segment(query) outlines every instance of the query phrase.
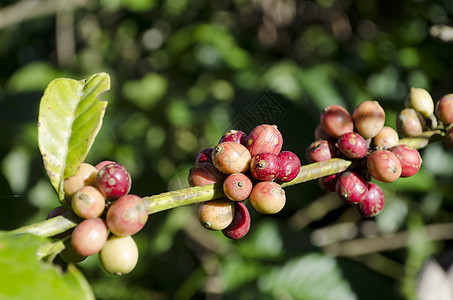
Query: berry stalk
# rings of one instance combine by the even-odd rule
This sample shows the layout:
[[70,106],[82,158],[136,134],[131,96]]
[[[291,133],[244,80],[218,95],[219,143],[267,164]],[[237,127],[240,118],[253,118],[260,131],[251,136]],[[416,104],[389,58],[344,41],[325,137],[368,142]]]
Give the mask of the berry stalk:
[[[192,187],[151,196],[144,198],[148,214],[152,214],[181,206],[193,204],[225,197],[222,185],[216,184]],[[13,234],[28,233],[45,237],[50,237],[63,232],[76,226],[82,220],[69,211],[63,215],[41,222],[21,227],[9,232]],[[296,178],[289,182],[280,185],[283,187],[294,185],[345,171],[351,164],[351,160],[334,158],[327,161],[314,163],[302,166]],[[442,133],[438,130],[426,132],[420,137],[400,139],[400,144],[406,144],[418,149],[422,148],[435,141],[442,139]]]

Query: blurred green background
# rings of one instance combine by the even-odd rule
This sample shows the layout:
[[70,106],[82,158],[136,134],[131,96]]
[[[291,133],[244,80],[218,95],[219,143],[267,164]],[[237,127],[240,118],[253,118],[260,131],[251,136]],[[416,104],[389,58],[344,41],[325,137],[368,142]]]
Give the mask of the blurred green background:
[[[126,166],[133,176],[132,193],[145,196],[187,187],[187,174],[198,151],[215,145],[223,133],[231,129],[249,130],[261,123],[277,124],[284,137],[284,149],[297,153],[305,165],[305,149],[312,141],[320,110],[330,104],[344,105],[351,112],[359,102],[377,99],[387,112],[387,125],[394,127],[395,115],[403,106],[410,86],[426,88],[436,100],[453,90],[453,19],[453,2],[449,0],[422,1],[358,0],[254,0],[97,0],[31,0],[15,1],[1,0],[0,12],[0,230],[7,230],[42,220],[59,202],[45,174],[37,145],[37,118],[39,101],[47,84],[56,77],[83,79],[96,72],[107,72],[112,78],[112,89],[101,97],[109,102],[103,126],[87,159],[94,164],[104,159],[114,160]],[[410,179],[401,179],[393,184],[382,184],[387,200],[385,210],[377,219],[363,220],[333,195],[323,193],[315,181],[287,188],[287,206],[274,216],[262,216],[252,210],[252,228],[248,235],[240,241],[229,241],[219,233],[206,231],[198,224],[194,207],[183,207],[152,215],[143,231],[135,236],[141,254],[138,266],[131,274],[121,277],[107,276],[94,256],[79,265],[99,299],[416,299],[417,287],[420,295],[434,287],[418,275],[428,257],[435,257],[448,270],[451,243],[453,154],[440,143],[430,145],[422,151],[424,165],[419,174]]]

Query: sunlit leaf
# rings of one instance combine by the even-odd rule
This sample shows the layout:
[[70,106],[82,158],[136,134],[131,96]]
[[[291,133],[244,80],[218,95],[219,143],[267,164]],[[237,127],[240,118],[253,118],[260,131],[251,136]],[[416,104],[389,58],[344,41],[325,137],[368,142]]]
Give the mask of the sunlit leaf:
[[348,282],[343,277],[335,259],[325,255],[313,253],[290,260],[284,265],[276,268],[269,273],[262,276],[259,281],[259,287],[262,292],[268,293],[273,295],[277,298],[282,298],[308,300],[342,300],[357,299]]
[[85,80],[78,81],[71,79],[56,79],[49,84],[41,100],[38,123],[38,136],[39,146],[43,159],[45,168],[53,186],[57,192],[61,201],[64,197],[61,185],[64,179],[75,174],[77,168],[84,160],[90,149],[101,126],[107,102],[99,100],[99,94],[110,88],[110,78],[108,74],[98,73]]
[[94,296],[88,283],[79,270],[73,265],[69,265],[67,271],[63,272],[60,268],[48,264],[40,263],[36,257],[36,253],[39,247],[48,242],[48,240],[37,236],[25,234],[15,235],[0,233],[0,299],[45,299],[50,300],[73,299],[77,300],[86,299],[94,299]]

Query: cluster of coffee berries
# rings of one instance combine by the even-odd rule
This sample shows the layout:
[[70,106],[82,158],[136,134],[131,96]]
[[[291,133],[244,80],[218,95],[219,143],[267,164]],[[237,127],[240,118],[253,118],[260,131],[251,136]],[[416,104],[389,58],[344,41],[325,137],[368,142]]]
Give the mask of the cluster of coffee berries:
[[324,190],[337,193],[338,197],[346,203],[353,205],[362,216],[373,217],[381,212],[385,203],[384,194],[379,186],[371,181],[371,177],[380,182],[393,182],[399,178],[412,176],[420,169],[422,161],[417,149],[406,145],[399,145],[399,135],[393,128],[385,126],[385,112],[377,101],[365,101],[357,106],[351,115],[345,108],[337,105],[328,106],[320,113],[320,123],[315,131],[315,141],[307,148],[306,157],[309,162],[317,162],[326,161],[336,157],[348,159],[352,161],[351,167],[347,171],[331,175],[318,179],[318,183]]
[[300,160],[292,151],[282,151],[283,139],[281,134],[275,125],[262,124],[254,128],[248,135],[238,130],[232,130],[223,135],[215,147],[203,149],[196,157],[195,166],[190,170],[188,179],[190,186],[201,186],[210,184],[221,183],[226,197],[201,203],[198,210],[198,219],[205,228],[212,230],[221,230],[226,237],[233,239],[238,239],[246,235],[250,228],[250,215],[243,201],[248,199],[254,209],[263,214],[275,214],[283,208],[286,202],[285,192],[279,183],[291,181],[300,173]]
[[97,253],[102,266],[107,272],[117,275],[126,274],[133,270],[138,260],[138,247],[131,236],[141,230],[147,222],[148,215],[143,198],[129,193],[131,186],[131,177],[127,170],[120,164],[110,161],[104,161],[94,166],[87,163],[82,163],[74,176],[65,179],[63,183],[66,207],[60,206],[54,209],[47,218],[53,218],[70,210],[78,216],[83,219],[74,229],[59,235],[55,238],[64,238],[65,249],[59,254],[64,261],[74,263],[82,261],[87,257]]

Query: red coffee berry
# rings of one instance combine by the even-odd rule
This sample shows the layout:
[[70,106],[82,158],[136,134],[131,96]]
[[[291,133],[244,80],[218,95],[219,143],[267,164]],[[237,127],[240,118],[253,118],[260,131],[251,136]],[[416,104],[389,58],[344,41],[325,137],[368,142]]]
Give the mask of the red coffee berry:
[[281,134],[276,125],[263,124],[254,128],[249,134],[246,147],[249,150],[252,157],[258,154],[265,153],[269,152],[278,155],[282,148],[283,143],[283,139]]
[[207,163],[211,163],[212,165],[212,156],[213,148],[205,148],[199,152],[195,160],[195,161],[194,165],[197,166],[200,164]]
[[197,186],[202,186],[212,184],[214,184],[218,182],[222,182],[225,178],[225,174],[219,171],[213,164],[209,163],[201,163],[194,167],[189,170],[188,180],[190,187]]
[[235,212],[234,202],[226,198],[221,199],[212,200],[201,203],[198,209],[198,219],[201,225],[207,229],[215,231],[222,230],[232,223]]
[[241,144],[233,142],[224,142],[217,145],[214,149],[212,155],[212,159],[213,163],[218,170],[225,174],[229,174],[236,173],[245,172],[248,170],[251,159],[250,153],[245,146]]
[[228,176],[223,183],[223,190],[225,194],[230,200],[237,201],[242,201],[246,199],[250,194],[253,187],[252,181],[243,173],[235,173]]
[[339,138],[337,143],[338,147],[342,153],[346,156],[350,158],[357,159],[366,156],[368,147],[366,142],[364,138],[360,134],[353,132],[348,132],[343,135]]
[[418,150],[410,146],[406,145],[397,145],[389,150],[397,157],[401,164],[402,171],[400,177],[409,177],[415,175],[419,170],[422,164],[422,160]]
[[263,214],[274,214],[280,211],[284,206],[286,202],[286,196],[284,191],[280,185],[274,182],[270,181],[263,181],[257,183],[253,188],[251,193],[249,197],[251,203],[255,210]]
[[276,179],[276,181],[281,182],[288,182],[296,178],[300,171],[301,163],[297,155],[290,151],[281,151],[278,156],[280,164],[280,170]]
[[356,207],[357,211],[364,217],[374,217],[379,214],[380,214],[384,207],[385,201],[384,193],[380,187],[376,183],[368,182],[368,191],[363,201],[359,203]]
[[336,183],[338,178],[341,174],[342,173],[338,173],[330,175],[324,177],[318,178],[318,184],[321,188],[323,190],[326,192],[335,192],[336,188]]
[[373,138],[380,131],[384,125],[385,119],[385,114],[384,110],[377,101],[364,101],[356,107],[352,115],[354,126],[357,132],[365,139]]
[[424,132],[425,122],[421,115],[418,114],[414,109],[410,108],[406,108],[401,110],[397,116],[397,129],[403,136],[408,137],[414,137],[419,136]]
[[386,149],[396,146],[399,142],[399,138],[398,134],[394,129],[390,127],[384,126],[381,130],[373,139],[374,146],[379,150]]
[[335,138],[338,138],[344,134],[348,132],[353,132],[353,121],[348,111],[344,108],[340,106],[336,105],[330,105],[323,109],[320,115],[320,123],[325,132],[329,135]]
[[71,203],[72,210],[80,217],[85,219],[99,217],[105,209],[105,199],[101,192],[96,188],[92,186],[85,186],[80,189],[73,197]]
[[219,144],[223,142],[234,142],[239,143],[245,146],[246,146],[247,141],[248,137],[243,131],[237,130],[230,130],[230,131],[224,134],[219,141]]
[[148,218],[148,214],[144,200],[136,195],[131,194],[120,197],[108,209],[106,217],[106,222],[108,227],[112,233],[118,236],[122,236],[133,235],[142,229],[145,225]]
[[107,227],[104,221],[100,218],[91,218],[82,221],[77,225],[72,234],[71,239],[71,243],[77,253],[84,256],[89,256],[94,254],[100,251],[104,244],[107,239],[108,233]]
[[110,163],[101,168],[97,175],[96,182],[98,189],[104,194],[107,199],[115,199],[125,195],[129,193],[131,186],[131,178],[129,173],[126,168],[119,164],[115,163]]
[[231,239],[235,240],[240,239],[246,235],[249,231],[251,223],[251,220],[249,212],[246,206],[241,202],[236,202],[234,211],[235,211],[233,219],[230,225],[226,228],[222,230],[223,235]]
[[95,167],[90,164],[86,163],[82,163],[78,168],[77,172],[75,175],[65,179],[63,184],[63,188],[65,193],[65,198],[70,200],[75,193],[84,186],[88,185],[92,185],[92,186],[96,185],[96,177],[98,173]]
[[378,150],[373,152],[368,156],[367,161],[367,168],[370,173],[372,177],[379,181],[384,182],[392,182],[396,180],[400,177],[402,169],[401,164],[397,157],[389,150]]
[[114,161],[106,160],[104,161],[103,161],[99,163],[96,165],[95,166],[95,167],[98,171],[105,166],[112,163],[116,163]]
[[260,153],[262,154],[255,155],[252,159],[250,165],[250,170],[253,177],[258,180],[266,181],[275,179],[279,173],[280,169],[280,162],[278,156],[272,153]]
[[447,94],[442,97],[436,104],[435,113],[437,117],[444,125],[448,125],[452,123],[453,123],[453,94]]
[[368,190],[367,183],[364,178],[355,172],[349,171],[343,173],[338,177],[335,190],[339,198],[348,204],[357,204],[361,202],[365,197]]
[[311,163],[316,162],[320,162],[330,160],[330,159],[338,156],[338,151],[335,145],[332,143],[326,140],[319,140],[312,142],[308,147],[306,151],[306,156],[307,160]]

